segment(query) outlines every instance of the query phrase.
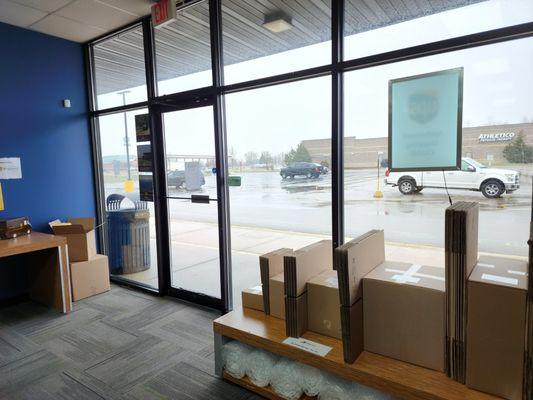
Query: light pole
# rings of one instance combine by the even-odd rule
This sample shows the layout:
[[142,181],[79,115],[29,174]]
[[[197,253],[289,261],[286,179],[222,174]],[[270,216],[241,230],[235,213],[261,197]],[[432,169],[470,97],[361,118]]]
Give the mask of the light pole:
[[376,198],[383,198],[383,194],[380,189],[380,169],[383,153],[382,151],[378,152],[377,165],[377,187],[373,197]]
[[[127,161],[126,159],[127,167],[127,171],[128,181],[131,180],[130,156],[129,151],[129,140],[127,128],[127,116],[126,112],[123,113],[124,117],[124,128],[125,132],[124,141],[126,149],[126,153]],[[128,90],[123,90],[125,91],[117,92],[117,94],[122,95],[122,101],[123,105],[126,105],[126,94],[130,93],[130,91]]]

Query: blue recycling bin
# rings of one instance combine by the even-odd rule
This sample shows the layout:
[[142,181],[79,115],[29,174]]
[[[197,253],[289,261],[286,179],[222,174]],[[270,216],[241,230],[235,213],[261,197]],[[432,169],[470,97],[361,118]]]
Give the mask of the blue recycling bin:
[[149,269],[151,265],[150,248],[150,213],[145,202],[136,202],[134,208],[121,208],[122,199],[111,202],[107,202],[107,235],[109,266],[111,274],[119,275],[128,274],[139,272]]

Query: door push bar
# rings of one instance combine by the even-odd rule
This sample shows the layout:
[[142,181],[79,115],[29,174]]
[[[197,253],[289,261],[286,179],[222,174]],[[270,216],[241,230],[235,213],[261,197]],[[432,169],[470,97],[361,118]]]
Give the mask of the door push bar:
[[194,203],[202,203],[206,204],[210,203],[210,199],[208,195],[191,195],[191,202]]

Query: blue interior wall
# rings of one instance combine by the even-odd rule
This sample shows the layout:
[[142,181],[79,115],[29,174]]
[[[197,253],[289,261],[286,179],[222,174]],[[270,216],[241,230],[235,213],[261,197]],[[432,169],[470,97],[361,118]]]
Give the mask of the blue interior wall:
[[[81,44],[0,23],[0,157],[21,157],[23,178],[19,180],[1,180],[5,210],[0,212],[0,219],[27,215],[36,230],[48,232],[47,223],[53,219],[74,216],[95,216],[95,205],[87,99],[85,80],[83,49]],[[13,282],[5,276],[6,269],[0,267],[0,298],[5,297],[7,289],[3,283],[12,291],[17,289],[10,286]],[[62,99],[71,99],[72,108],[63,108]]]

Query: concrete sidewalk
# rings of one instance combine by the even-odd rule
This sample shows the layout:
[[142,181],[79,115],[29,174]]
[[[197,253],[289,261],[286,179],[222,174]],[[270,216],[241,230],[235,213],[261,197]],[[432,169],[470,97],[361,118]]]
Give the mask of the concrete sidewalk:
[[[172,256],[172,286],[217,297],[220,295],[218,239],[217,225],[203,222],[185,221],[173,221],[171,234]],[[330,236],[256,228],[232,226],[232,267],[234,304],[238,305],[241,301],[240,293],[242,289],[260,284],[259,255],[283,247],[297,249],[323,239],[329,239]],[[393,242],[386,242],[386,258],[393,261],[401,261],[440,267],[444,268],[444,249],[439,247],[415,245]],[[155,254],[155,238],[152,238],[152,268],[143,272],[127,275],[123,277],[157,287],[157,272]]]

